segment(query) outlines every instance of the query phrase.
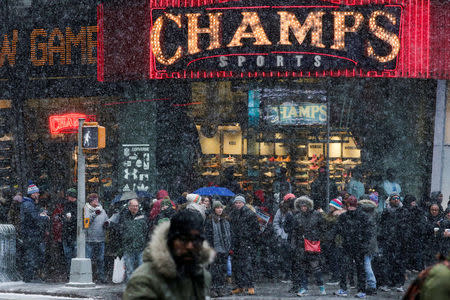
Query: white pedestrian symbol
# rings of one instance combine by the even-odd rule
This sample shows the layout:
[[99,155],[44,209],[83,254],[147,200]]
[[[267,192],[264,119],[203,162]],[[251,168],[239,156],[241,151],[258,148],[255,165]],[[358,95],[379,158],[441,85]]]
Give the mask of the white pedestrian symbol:
[[89,146],[91,137],[90,136],[90,130],[89,132],[88,130],[84,136],[84,141],[83,143],[85,147]]

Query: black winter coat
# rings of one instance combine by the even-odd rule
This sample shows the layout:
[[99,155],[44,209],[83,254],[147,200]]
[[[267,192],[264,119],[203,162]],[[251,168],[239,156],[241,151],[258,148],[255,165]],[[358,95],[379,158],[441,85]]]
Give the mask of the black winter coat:
[[434,228],[439,228],[440,226],[436,223],[439,221],[443,221],[440,219],[442,219],[441,215],[439,215],[435,217],[429,214],[427,216],[427,222],[425,230],[425,244],[426,252],[429,257],[434,257],[439,251],[440,253],[440,239],[437,232],[435,235]]
[[[62,216],[62,240],[71,242],[76,241],[77,233],[77,202],[67,202],[64,204],[64,208]],[[71,213],[71,217],[67,219],[67,213]]]
[[406,230],[409,231],[405,234],[408,238],[407,247],[410,253],[416,252],[418,245],[424,245],[424,240],[427,224],[427,219],[423,210],[417,206],[408,208],[409,214],[406,224],[409,225]]
[[231,248],[234,252],[238,252],[242,251],[245,253],[252,247],[256,244],[259,234],[259,225],[257,217],[255,213],[246,206],[245,206],[240,209],[233,208],[230,214],[231,236]]
[[399,250],[404,249],[406,246],[410,237],[411,232],[410,228],[412,224],[408,224],[408,220],[410,216],[408,209],[403,207],[401,208],[389,208],[385,209],[382,213],[379,221],[378,232],[378,238],[379,246],[384,249]]
[[347,253],[360,253],[365,255],[371,253],[371,240],[376,234],[376,224],[373,218],[360,209],[349,210],[339,216],[336,227],[338,228],[338,234],[343,238],[343,247]]
[[311,241],[318,241],[322,240],[325,226],[325,221],[320,213],[309,209],[307,212],[303,212],[299,211],[294,214],[292,221],[292,229],[290,235],[291,243],[291,247],[293,251],[300,251],[300,255],[304,249],[304,238],[305,238]]
[[438,233],[438,235],[440,239],[440,244],[441,254],[445,256],[446,258],[449,254],[450,256],[450,237],[444,237],[444,231],[446,230],[450,230],[450,221],[449,219],[445,219],[440,222],[440,229]]

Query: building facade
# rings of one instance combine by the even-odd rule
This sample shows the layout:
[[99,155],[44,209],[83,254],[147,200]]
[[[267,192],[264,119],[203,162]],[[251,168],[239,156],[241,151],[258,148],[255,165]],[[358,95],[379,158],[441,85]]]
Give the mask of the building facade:
[[388,4],[375,1],[348,3],[344,1],[275,1],[265,4],[250,1],[226,2],[106,1],[98,5],[96,0],[63,3],[33,1],[23,8],[2,7],[4,19],[1,64],[2,108],[5,132],[1,139],[5,166],[2,187],[9,192],[25,186],[29,178],[55,192],[76,184],[76,126],[79,115],[99,122],[107,130],[107,148],[87,157],[87,189],[109,197],[125,190],[140,190],[152,193],[161,188],[168,189],[173,197],[202,186],[221,183],[229,170],[245,192],[262,189],[272,196],[274,182],[281,167],[285,169],[295,193],[308,193],[320,167],[325,166],[330,178],[342,191],[355,172],[362,173],[366,188],[379,190],[388,168],[393,168],[404,193],[412,193],[419,199],[436,190],[443,191],[445,200],[450,194],[445,183],[449,178],[450,158],[447,154],[448,44],[439,45],[436,32],[446,32],[448,25],[442,21],[448,10],[440,1],[392,1]]

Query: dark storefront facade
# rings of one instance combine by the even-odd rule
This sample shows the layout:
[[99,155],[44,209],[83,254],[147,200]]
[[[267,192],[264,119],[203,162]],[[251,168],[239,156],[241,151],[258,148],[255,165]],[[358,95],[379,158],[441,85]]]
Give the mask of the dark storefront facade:
[[[419,197],[430,192],[432,169],[437,78],[445,78],[449,73],[433,74],[433,53],[425,51],[427,33],[412,30],[425,15],[407,19],[409,3],[342,5],[330,2],[275,3],[268,6],[247,2],[157,4],[150,1],[136,1],[131,4],[120,1],[83,1],[68,5],[46,3],[18,10],[28,22],[14,23],[12,17],[3,30],[1,77],[2,95],[0,105],[4,123],[4,135],[0,138],[5,175],[1,184],[6,193],[20,190],[29,178],[53,192],[76,185],[76,119],[81,114],[107,128],[107,148],[86,157],[87,192],[95,191],[107,198],[125,190],[140,190],[152,193],[161,188],[168,189],[172,197],[205,185],[221,183],[226,169],[233,166],[233,176],[245,191],[264,189],[270,196],[277,170],[284,166],[296,194],[307,193],[321,166],[328,166],[330,177],[343,190],[356,168],[362,170],[366,187],[376,187],[384,179],[387,168],[395,168],[403,190]],[[216,32],[209,24],[220,21],[222,27]],[[201,33],[197,28],[210,28]]]

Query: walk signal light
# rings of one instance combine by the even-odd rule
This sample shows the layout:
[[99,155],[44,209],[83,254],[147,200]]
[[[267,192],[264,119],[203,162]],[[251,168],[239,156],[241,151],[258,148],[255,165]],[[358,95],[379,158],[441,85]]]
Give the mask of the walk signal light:
[[93,150],[105,148],[106,144],[105,139],[106,134],[104,126],[99,126],[97,122],[84,122],[82,129],[82,149],[89,150]]

